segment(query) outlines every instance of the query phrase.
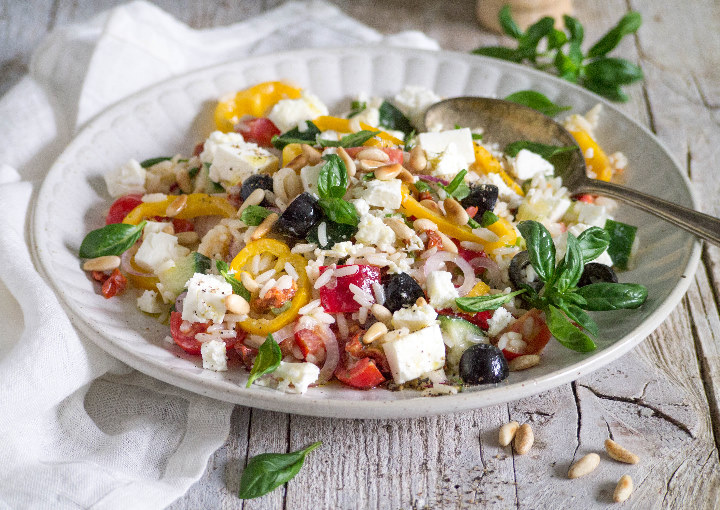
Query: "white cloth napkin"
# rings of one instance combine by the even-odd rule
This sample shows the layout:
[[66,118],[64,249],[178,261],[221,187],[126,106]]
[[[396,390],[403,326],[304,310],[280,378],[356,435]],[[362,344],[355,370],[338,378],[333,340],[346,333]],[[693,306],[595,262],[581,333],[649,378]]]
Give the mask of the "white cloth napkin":
[[45,173],[65,145],[88,120],[127,95],[181,73],[241,57],[303,47],[321,47],[383,42],[390,44],[437,50],[437,43],[415,31],[385,37],[354,20],[324,1],[291,2],[260,16],[231,26],[205,30],[193,30],[147,2],[133,2],[106,12],[87,23],[60,29],[49,35],[32,56],[30,74],[0,99],[0,237],[0,312],[3,319],[0,352],[0,508],[162,508],[184,494],[203,473],[209,456],[226,441],[233,406],[174,388],[135,371],[105,353],[74,328],[53,292],[33,265],[27,229],[33,199]]

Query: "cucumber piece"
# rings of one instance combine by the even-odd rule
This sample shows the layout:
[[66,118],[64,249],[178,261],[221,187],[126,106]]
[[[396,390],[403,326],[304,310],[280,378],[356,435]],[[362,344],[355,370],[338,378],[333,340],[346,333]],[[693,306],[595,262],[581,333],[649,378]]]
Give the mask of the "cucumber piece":
[[446,362],[446,372],[457,376],[460,359],[464,351],[471,346],[476,344],[483,343],[488,344],[489,340],[483,331],[477,326],[464,319],[458,317],[443,315],[438,315],[443,339],[447,349]]
[[606,221],[604,229],[610,234],[610,242],[607,250],[612,260],[614,266],[623,270],[628,268],[628,263],[632,250],[636,234],[637,227],[608,219]]
[[159,279],[165,290],[171,292],[177,297],[185,288],[188,280],[196,273],[200,273],[204,274],[211,269],[211,260],[207,257],[197,252],[192,252],[186,256],[175,261],[175,266],[163,271],[158,275]]

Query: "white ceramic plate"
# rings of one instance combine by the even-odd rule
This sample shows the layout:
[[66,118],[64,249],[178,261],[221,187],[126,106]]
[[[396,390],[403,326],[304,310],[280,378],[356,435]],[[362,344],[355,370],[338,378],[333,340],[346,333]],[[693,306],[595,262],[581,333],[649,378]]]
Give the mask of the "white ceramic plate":
[[[259,387],[245,389],[246,373],[242,370],[220,373],[203,370],[199,358],[186,356],[179,348],[164,341],[169,329],[136,310],[133,290],[125,298],[105,300],[81,268],[77,252],[85,233],[101,226],[110,201],[101,175],[132,157],[141,160],[159,155],[186,154],[212,130],[212,109],[218,96],[270,79],[288,79],[312,91],[337,111],[347,110],[352,97],[361,92],[389,97],[408,84],[427,86],[443,96],[480,95],[501,97],[524,88],[540,91],[559,104],[573,106],[573,112],[583,113],[602,100],[579,87],[521,66],[465,54],[372,47],[368,48],[299,51],[249,59],[200,71],[156,86],[115,105],[92,121],[65,150],[50,171],[40,191],[34,215],[33,244],[42,267],[65,304],[73,322],[90,336],[99,346],[136,369],[164,381],[213,398],[261,408],[301,414],[349,418],[380,418],[413,417],[464,410],[515,400],[569,382],[621,356],[654,330],[678,303],[687,288],[699,260],[699,244],[690,235],[648,215],[622,207],[615,217],[638,226],[642,243],[636,269],[621,275],[621,280],[642,283],[649,288],[649,299],[640,310],[596,314],[601,331],[597,351],[590,354],[575,353],[552,341],[538,367],[513,374],[501,384],[482,387],[451,396],[424,399],[414,392],[357,391],[338,386],[311,388],[304,397]],[[597,137],[607,152],[623,151],[628,158],[627,185],[688,206],[696,206],[688,182],[668,152],[653,135],[606,103]]]

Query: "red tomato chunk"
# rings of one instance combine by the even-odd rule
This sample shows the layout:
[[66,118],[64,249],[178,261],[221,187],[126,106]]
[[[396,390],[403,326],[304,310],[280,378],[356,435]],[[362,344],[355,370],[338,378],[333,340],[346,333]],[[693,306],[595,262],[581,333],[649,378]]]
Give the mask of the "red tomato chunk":
[[119,198],[112,204],[106,217],[106,225],[109,224],[121,223],[130,211],[142,203],[142,194],[128,194]]
[[[196,355],[200,355],[202,343],[195,338],[197,334],[206,332],[211,323],[205,323],[195,322],[189,323],[189,328],[182,328],[183,321],[181,312],[171,312],[170,323],[171,335],[176,344],[189,354]],[[243,330],[239,330],[234,338],[223,338],[228,352],[238,344],[242,342],[247,334]]]
[[336,378],[345,384],[360,389],[370,389],[384,382],[385,378],[376,366],[375,362],[369,358],[363,358],[350,367],[342,367],[337,369],[335,373]]
[[540,354],[551,338],[551,332],[547,326],[543,312],[537,309],[533,308],[521,316],[514,322],[504,329],[498,336],[498,338],[503,334],[507,332],[514,332],[522,334],[522,339],[527,345],[523,352],[517,352],[509,348],[502,349],[502,352],[507,360],[511,360],[519,356],[529,354]]
[[[359,269],[353,274],[336,278],[332,278],[329,283],[319,289],[321,304],[327,313],[349,313],[359,311],[360,305],[354,298],[349,286],[353,284],[372,296],[373,292],[372,283],[380,283],[381,274],[381,270],[378,266],[364,265],[356,265]],[[320,266],[320,273],[322,275],[327,270],[329,266]],[[338,265],[337,269],[352,267],[347,265]]]
[[273,136],[282,134],[281,132],[270,119],[261,117],[262,118],[250,118],[239,122],[235,127],[235,131],[241,134],[245,141],[255,143],[262,147],[272,147],[272,140]]
[[127,280],[123,274],[116,268],[112,273],[103,283],[101,289],[102,295],[107,299],[122,294],[126,290],[127,284]]

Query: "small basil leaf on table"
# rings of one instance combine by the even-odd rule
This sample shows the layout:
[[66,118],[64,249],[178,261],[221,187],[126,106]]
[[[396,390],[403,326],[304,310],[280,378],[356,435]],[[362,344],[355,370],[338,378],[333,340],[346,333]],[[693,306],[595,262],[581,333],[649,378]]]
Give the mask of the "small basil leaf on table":
[[561,344],[570,349],[580,352],[589,352],[596,349],[596,345],[592,339],[577,327],[564,315],[562,311],[553,305],[549,305],[546,310],[547,325],[551,333]]
[[554,116],[561,112],[571,109],[571,106],[560,106],[552,102],[551,100],[541,93],[533,90],[522,90],[509,95],[504,99],[506,100],[532,108],[550,117]]
[[643,304],[647,298],[647,288],[640,284],[599,282],[576,289],[576,293],[586,300],[586,304],[582,308],[592,311],[606,311],[622,309],[632,309],[637,308]]
[[245,388],[249,388],[256,379],[264,375],[274,372],[280,365],[282,357],[281,351],[279,346],[270,333],[264,342],[260,347],[254,362]]
[[621,39],[626,35],[636,32],[639,28],[642,22],[642,18],[640,13],[634,11],[627,14],[611,29],[588,50],[587,58],[594,58],[604,56],[617,47]]
[[474,313],[491,310],[495,310],[504,304],[510,301],[513,297],[526,292],[525,288],[506,294],[499,294],[482,296],[470,297],[456,298],[456,304],[461,310]]
[[320,446],[322,442],[318,441],[299,451],[282,454],[270,453],[261,454],[251,458],[241,476],[240,487],[238,495],[240,499],[250,499],[259,497],[264,495],[292,479],[300,470],[308,453]]
[[578,245],[582,254],[584,264],[594,260],[607,250],[610,242],[610,234],[605,230],[598,227],[591,227],[584,231],[577,237]]
[[94,230],[88,233],[82,242],[79,251],[80,258],[95,258],[110,255],[120,255],[133,246],[142,234],[146,221],[142,221],[137,225],[118,223],[107,225],[99,229]]
[[530,261],[538,276],[544,282],[552,281],[554,275],[556,254],[554,242],[550,234],[544,226],[538,222],[529,220],[527,221],[521,221],[517,226],[526,242],[527,249]]
[[250,205],[244,209],[241,215],[241,219],[246,225],[251,226],[256,226],[260,225],[265,218],[272,213],[266,208],[261,206],[255,205]]

